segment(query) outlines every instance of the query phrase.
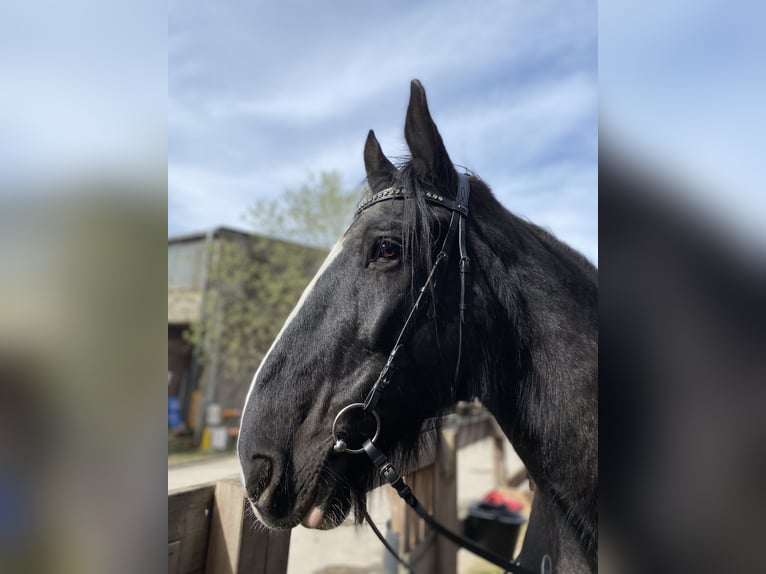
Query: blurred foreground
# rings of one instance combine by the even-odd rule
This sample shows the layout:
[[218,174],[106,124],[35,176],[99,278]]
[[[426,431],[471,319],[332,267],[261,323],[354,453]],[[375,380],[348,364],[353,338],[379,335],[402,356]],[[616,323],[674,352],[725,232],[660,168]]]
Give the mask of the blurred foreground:
[[600,157],[601,264],[600,485],[601,547],[600,562],[609,572],[716,572],[751,572],[764,562],[759,553],[766,507],[766,420],[763,415],[766,402],[766,264],[763,248],[741,241],[731,222],[724,222],[686,201],[677,184],[645,166],[603,150]]
[[165,251],[156,247],[165,244],[164,182],[161,175],[121,184],[96,182],[50,191],[19,192],[0,197],[0,459],[0,561],[3,572],[151,572],[164,562],[165,497],[163,491],[165,458],[166,410],[163,385],[166,368],[164,310]]

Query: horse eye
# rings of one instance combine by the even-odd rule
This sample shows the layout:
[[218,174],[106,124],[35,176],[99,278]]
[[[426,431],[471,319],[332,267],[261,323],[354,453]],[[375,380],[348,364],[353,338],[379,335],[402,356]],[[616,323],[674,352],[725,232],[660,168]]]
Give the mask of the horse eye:
[[392,260],[398,259],[400,252],[400,246],[395,242],[389,238],[382,238],[377,241],[375,252],[375,259]]

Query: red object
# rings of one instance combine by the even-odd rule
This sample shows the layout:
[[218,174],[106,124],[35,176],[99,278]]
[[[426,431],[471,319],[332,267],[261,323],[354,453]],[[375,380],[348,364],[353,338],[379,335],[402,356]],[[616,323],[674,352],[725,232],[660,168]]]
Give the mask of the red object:
[[524,505],[512,496],[506,495],[496,490],[494,490],[485,495],[481,502],[504,506],[513,511],[521,511]]

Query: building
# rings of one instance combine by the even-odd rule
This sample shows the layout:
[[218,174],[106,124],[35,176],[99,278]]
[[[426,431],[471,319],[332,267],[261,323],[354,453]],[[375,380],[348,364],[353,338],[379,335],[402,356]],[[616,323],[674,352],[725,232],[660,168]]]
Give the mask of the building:
[[319,267],[327,251],[251,234],[221,226],[208,232],[168,238],[168,401],[178,405],[182,425],[198,442],[205,422],[205,412],[208,405],[218,405],[224,415],[224,424],[232,429],[238,428],[241,410],[255,369],[304,288]]

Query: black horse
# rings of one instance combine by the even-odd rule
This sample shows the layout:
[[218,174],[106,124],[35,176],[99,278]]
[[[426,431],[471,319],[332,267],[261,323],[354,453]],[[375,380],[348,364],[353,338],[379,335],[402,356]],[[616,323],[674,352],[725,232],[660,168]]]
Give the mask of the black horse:
[[[537,491],[519,564],[538,571],[545,554],[551,557],[555,572],[585,572],[597,569],[597,337],[597,271],[587,260],[546,231],[508,212],[478,177],[469,176],[471,199],[466,242],[472,266],[467,285],[465,320],[460,334],[458,265],[448,264],[405,337],[392,382],[376,408],[382,423],[377,445],[400,461],[415,451],[422,424],[461,400],[477,397],[494,415],[533,477]],[[454,198],[459,178],[429,112],[422,84],[413,80],[404,133],[413,157],[397,168],[385,157],[371,130],[363,151],[368,183],[373,194],[392,187],[407,196],[403,201],[382,201],[360,211],[304,293],[256,373],[245,405],[238,448],[247,494],[259,519],[270,528],[291,528],[301,523],[314,529],[338,526],[354,505],[358,520],[376,470],[366,457],[334,452],[331,427],[341,408],[364,399],[381,371],[449,226],[451,212],[426,202],[426,193]],[[374,431],[374,420],[360,412],[343,419],[344,435],[355,448]],[[458,352],[463,357],[456,375]]]

